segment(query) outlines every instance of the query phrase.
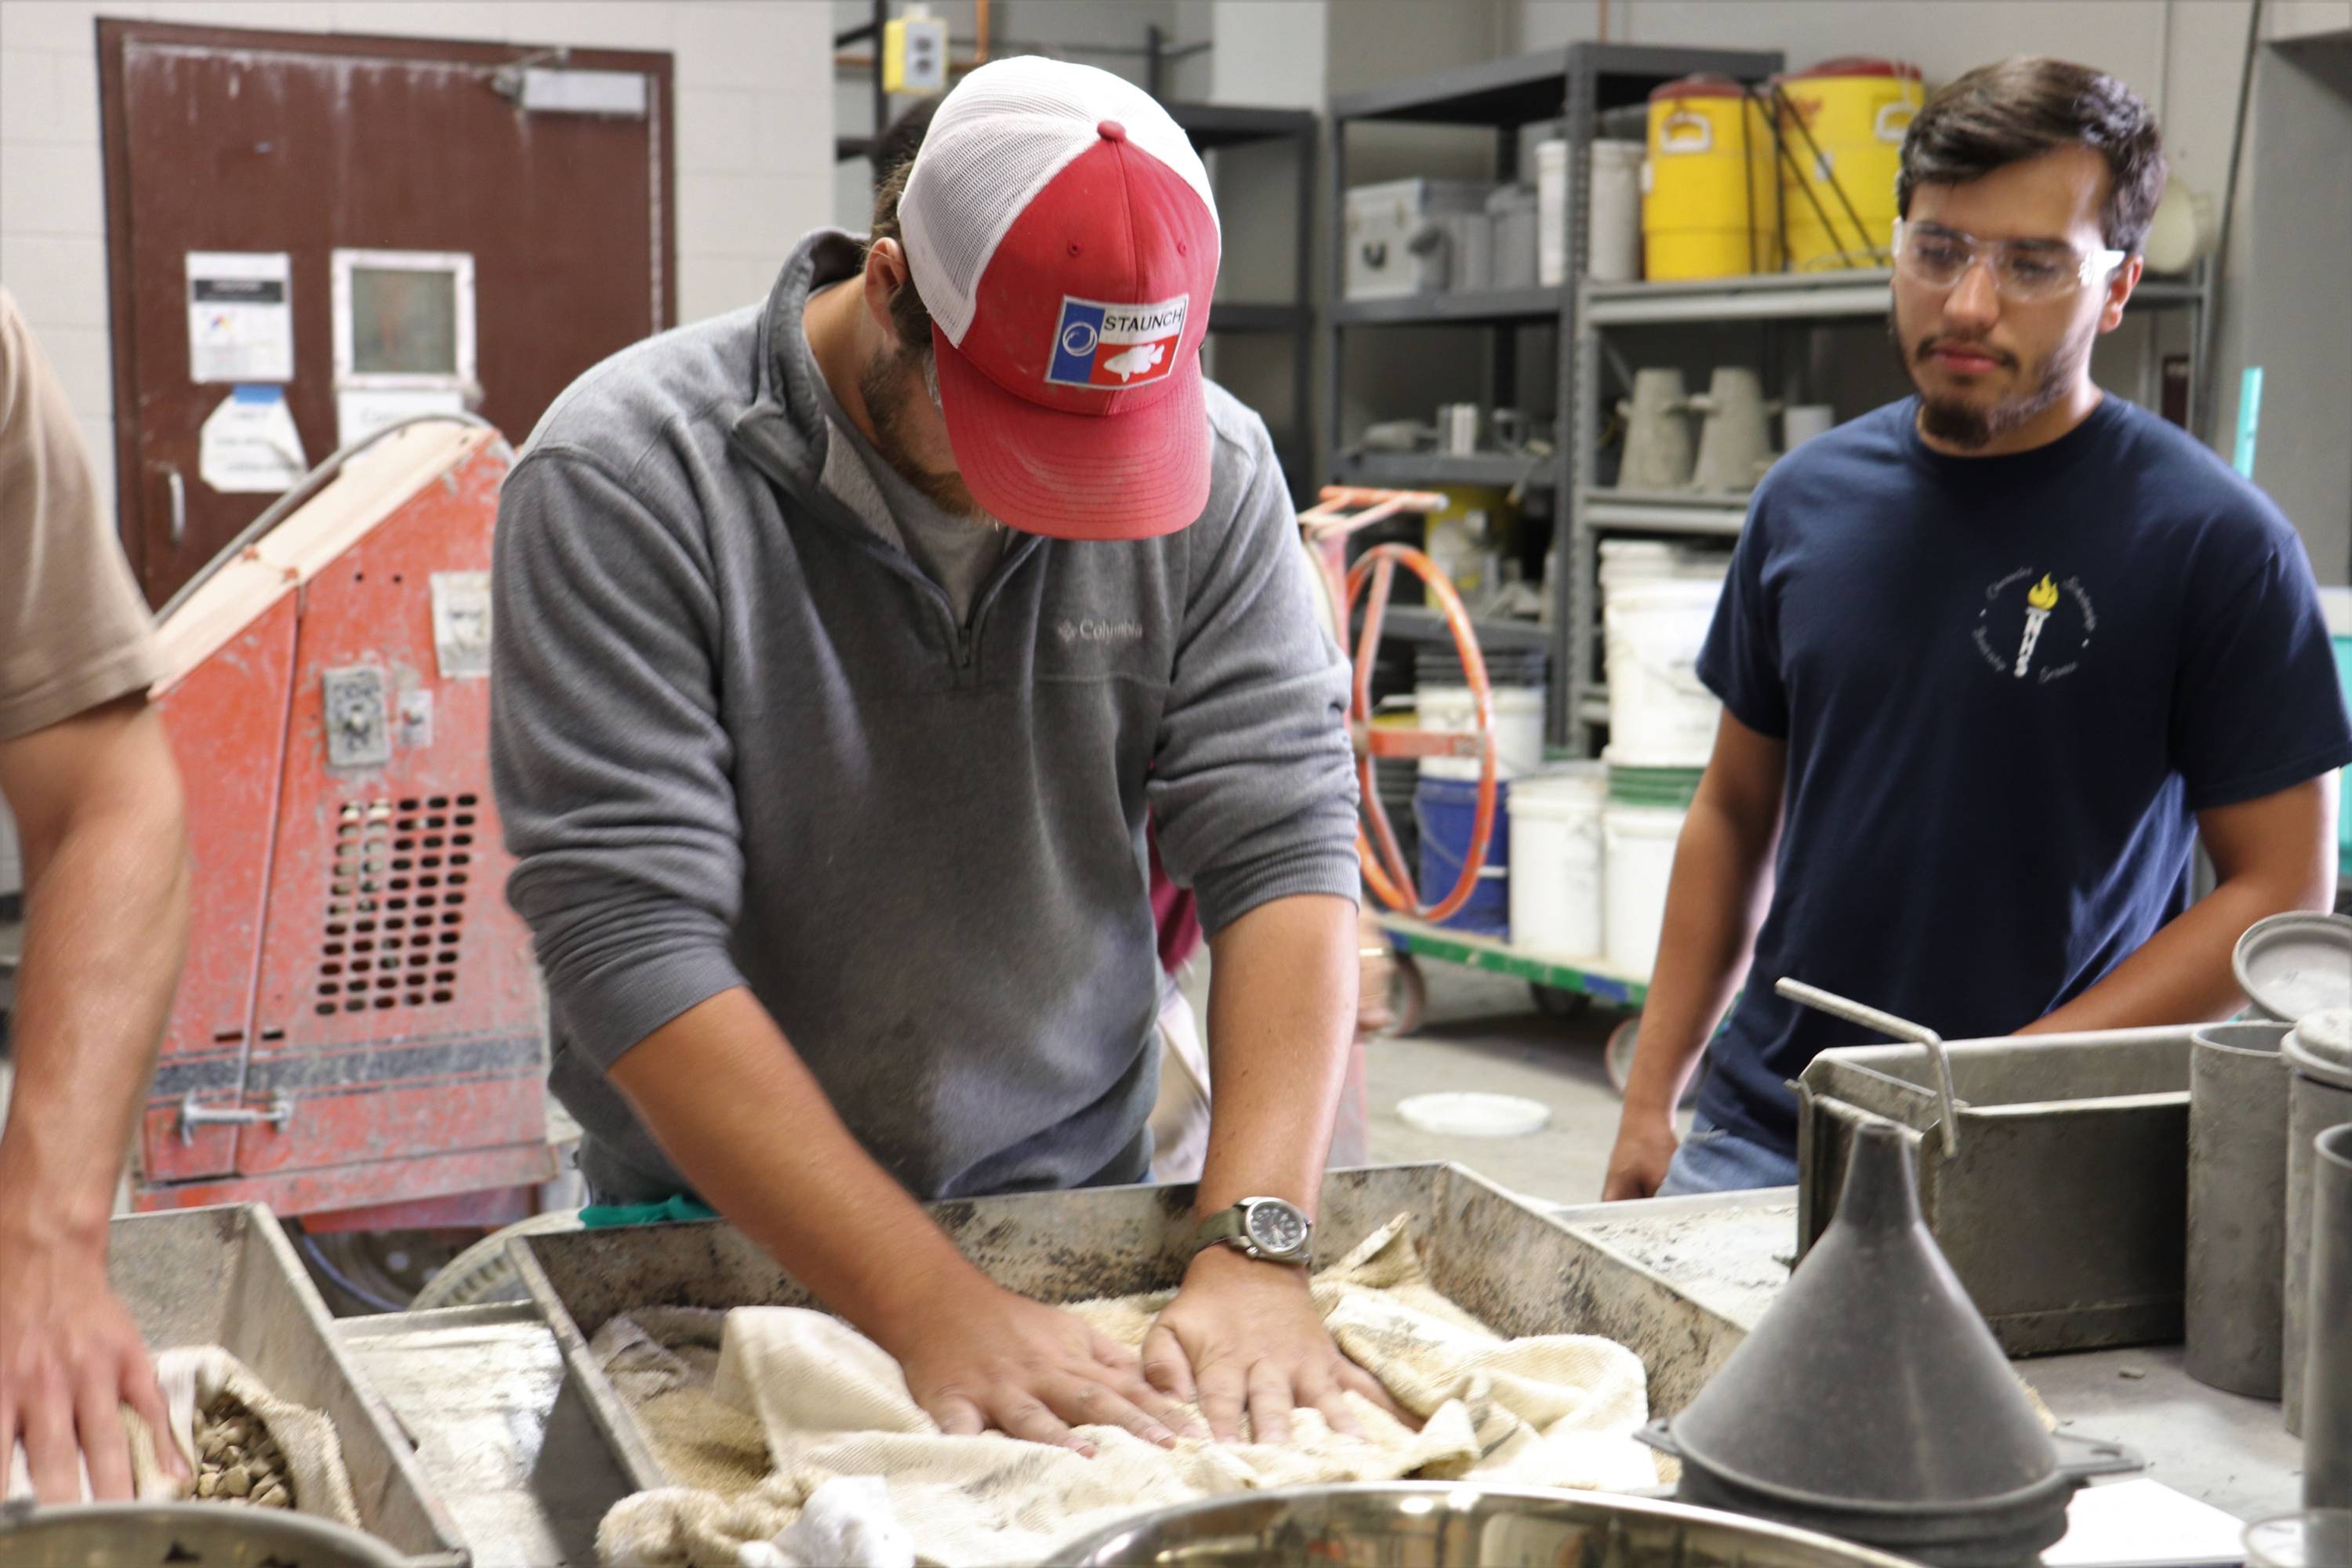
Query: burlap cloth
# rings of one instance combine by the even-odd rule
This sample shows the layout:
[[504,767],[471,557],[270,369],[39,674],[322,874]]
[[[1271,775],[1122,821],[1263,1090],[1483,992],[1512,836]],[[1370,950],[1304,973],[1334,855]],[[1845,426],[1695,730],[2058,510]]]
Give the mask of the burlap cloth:
[[[657,1309],[609,1323],[593,1347],[642,1424],[666,1471],[691,1484],[647,1491],[620,1501],[603,1521],[597,1547],[607,1568],[735,1568],[746,1545],[772,1540],[823,1482],[844,1475],[885,1477],[892,1510],[923,1563],[957,1565],[1040,1562],[1064,1542],[1141,1511],[1218,1494],[1329,1482],[1471,1478],[1499,1484],[1619,1489],[1659,1484],[1656,1458],[1631,1437],[1647,1418],[1645,1372],[1637,1356],[1614,1342],[1583,1335],[1501,1339],[1429,1287],[1401,1216],[1314,1280],[1312,1296],[1340,1348],[1380,1377],[1399,1404],[1425,1420],[1417,1433],[1350,1394],[1362,1436],[1336,1435],[1313,1409],[1297,1412],[1290,1443],[1222,1445],[1187,1438],[1169,1452],[1110,1426],[1081,1428],[1098,1449],[1096,1458],[1002,1436],[947,1437],[910,1398],[898,1364],[877,1346],[826,1313],[758,1307],[723,1314]],[[1083,1303],[1068,1309],[1118,1342],[1138,1345],[1171,1293]]]
[[[168,1349],[155,1355],[154,1365],[172,1426],[167,1438],[178,1448],[191,1479],[197,1469],[193,1433],[197,1411],[226,1392],[266,1427],[285,1457],[297,1511],[330,1519],[355,1530],[362,1528],[334,1423],[323,1413],[278,1397],[234,1354],[215,1345]],[[143,1501],[177,1501],[190,1495],[190,1481],[173,1479],[160,1464],[154,1434],[129,1405],[120,1408],[129,1442],[135,1495]],[[22,1444],[12,1454],[5,1497],[12,1500],[32,1495]],[[81,1500],[90,1500],[86,1466],[81,1478]]]

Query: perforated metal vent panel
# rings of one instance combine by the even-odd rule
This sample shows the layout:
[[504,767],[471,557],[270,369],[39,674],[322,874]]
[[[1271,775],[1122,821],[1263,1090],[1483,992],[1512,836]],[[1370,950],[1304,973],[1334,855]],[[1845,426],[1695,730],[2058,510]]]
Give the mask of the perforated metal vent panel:
[[468,899],[478,795],[346,801],[338,810],[317,973],[315,1012],[320,1016],[443,1005],[455,1001],[461,980],[462,939]]

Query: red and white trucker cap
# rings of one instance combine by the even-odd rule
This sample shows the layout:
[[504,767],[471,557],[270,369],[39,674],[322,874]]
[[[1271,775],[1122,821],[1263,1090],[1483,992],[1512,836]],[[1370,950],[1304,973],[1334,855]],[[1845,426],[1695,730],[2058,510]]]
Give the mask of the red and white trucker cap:
[[978,503],[1004,523],[1025,531],[1074,540],[1132,540],[1174,532],[1200,516],[1210,490],[1212,446],[1199,361],[1219,259],[1219,227],[1204,167],[1181,130],[1147,92],[1098,68],[1022,56],[974,69],[940,103],[899,205],[910,274],[932,318],[940,400],[957,466]]

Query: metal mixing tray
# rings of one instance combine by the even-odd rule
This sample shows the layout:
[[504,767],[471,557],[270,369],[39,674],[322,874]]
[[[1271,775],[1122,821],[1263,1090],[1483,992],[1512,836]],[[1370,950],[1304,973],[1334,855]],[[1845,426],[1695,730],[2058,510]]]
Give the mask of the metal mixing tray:
[[[1335,1172],[1323,1187],[1317,1237],[1318,1256],[1335,1259],[1402,1212],[1413,1215],[1413,1238],[1433,1287],[1503,1335],[1572,1332],[1603,1335],[1631,1347],[1647,1366],[1653,1415],[1678,1413],[1746,1335],[1743,1326],[1680,1293],[1658,1274],[1558,1224],[1461,1166],[1435,1163]],[[810,1297],[772,1261],[723,1221],[521,1237],[509,1249],[567,1361],[566,1394],[577,1394],[637,1489],[671,1485],[633,1413],[589,1355],[588,1342],[609,1319],[643,1306],[813,1305]],[[1181,1279],[1193,1189],[1189,1186],[1132,1186],[948,1202],[929,1210],[967,1257],[1001,1285],[1037,1299],[1058,1303],[1171,1288]]]
[[408,1443],[385,1405],[356,1373],[331,1327],[331,1316],[269,1210],[243,1204],[125,1216],[111,1222],[108,1275],[147,1342],[159,1347],[217,1344],[237,1356],[274,1394],[326,1414],[335,1425],[363,1527],[423,1568],[464,1568],[470,1559],[451,1518],[428,1489]]
[[2180,1340],[2183,1327],[2189,1053],[2193,1026],[1948,1043],[1956,1103],[1957,1154],[1926,1133],[1941,1120],[1928,1054],[1914,1044],[1824,1050],[1799,1080],[1800,1247],[1809,1247],[1829,1224],[1856,1127],[1879,1119],[1905,1128],[1918,1162],[1921,1206],[1942,1249],[2008,1353],[2019,1356]]

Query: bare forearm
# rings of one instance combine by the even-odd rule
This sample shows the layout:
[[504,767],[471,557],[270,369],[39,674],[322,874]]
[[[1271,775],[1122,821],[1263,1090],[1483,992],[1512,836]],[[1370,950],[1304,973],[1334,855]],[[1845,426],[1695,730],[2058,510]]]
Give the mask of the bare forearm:
[[69,813],[55,833],[28,837],[26,929],[14,1023],[16,1077],[7,1129],[0,1140],[0,1193],[39,1194],[37,1204],[9,1205],[12,1224],[47,1226],[61,1237],[103,1240],[116,1183],[176,984],[186,939],[188,873],[177,791],[167,780],[121,795],[110,792]]
[[2168,924],[2098,984],[2021,1032],[2034,1034],[2189,1023],[2225,1016],[2243,1003],[2231,967],[2234,946],[2248,926],[2272,915],[2293,910],[2326,910],[2336,896],[2338,871],[2336,828],[2337,778],[2332,772],[2263,797],[2199,813],[2199,833],[2221,878],[2215,890]]
[[757,1000],[739,988],[709,999],[657,1031],[622,1058],[611,1075],[698,1191],[835,1311],[889,1347],[929,1287],[972,1271],[914,1198],[864,1150],[834,1110],[823,1089]]
[[2325,906],[2282,896],[2277,889],[2252,881],[2225,882],[2157,932],[2145,945],[2087,991],[2019,1032],[2030,1035],[2192,1023],[2227,1017],[2245,1003],[2232,973],[2231,953],[2244,930],[2263,918],[2292,909]]
[[1253,1195],[1283,1196],[1313,1215],[1335,1121],[1338,1096],[1353,1036],[1359,973],[1356,907],[1344,898],[1303,895],[1274,900],[1236,920],[1213,938],[1209,1029],[1213,1102],[1210,1139],[1196,1207],[1205,1215]]
[[1624,1099],[1628,1115],[1670,1115],[1692,1070],[1747,969],[1761,912],[1769,895],[1771,838],[1747,832],[1703,797],[1692,806],[1677,845],[1658,955]]

